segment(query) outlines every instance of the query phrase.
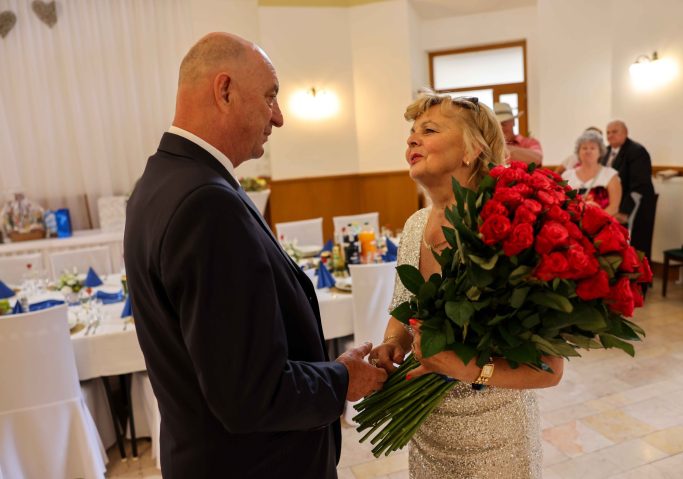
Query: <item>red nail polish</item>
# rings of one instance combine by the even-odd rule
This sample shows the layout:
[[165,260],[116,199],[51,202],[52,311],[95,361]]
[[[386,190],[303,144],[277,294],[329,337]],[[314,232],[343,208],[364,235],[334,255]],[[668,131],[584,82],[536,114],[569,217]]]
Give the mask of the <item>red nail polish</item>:
[[412,378],[411,376],[407,375],[406,378],[407,381],[411,380]]
[[409,319],[409,324],[412,326],[414,326],[419,322],[415,319],[411,319],[413,318]]

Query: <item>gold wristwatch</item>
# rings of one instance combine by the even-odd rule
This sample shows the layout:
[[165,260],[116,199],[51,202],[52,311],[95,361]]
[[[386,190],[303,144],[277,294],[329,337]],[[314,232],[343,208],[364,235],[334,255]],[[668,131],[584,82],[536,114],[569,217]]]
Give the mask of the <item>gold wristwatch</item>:
[[487,363],[483,366],[479,376],[473,384],[473,389],[481,389],[487,384],[489,380],[492,376],[494,372],[495,367],[492,359]]

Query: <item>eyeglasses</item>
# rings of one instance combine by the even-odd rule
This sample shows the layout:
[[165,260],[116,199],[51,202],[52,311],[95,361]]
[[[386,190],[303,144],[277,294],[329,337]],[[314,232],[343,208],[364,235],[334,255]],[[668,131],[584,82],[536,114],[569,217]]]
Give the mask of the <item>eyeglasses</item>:
[[478,113],[479,111],[479,99],[476,97],[452,97],[452,102],[464,108],[472,110]]

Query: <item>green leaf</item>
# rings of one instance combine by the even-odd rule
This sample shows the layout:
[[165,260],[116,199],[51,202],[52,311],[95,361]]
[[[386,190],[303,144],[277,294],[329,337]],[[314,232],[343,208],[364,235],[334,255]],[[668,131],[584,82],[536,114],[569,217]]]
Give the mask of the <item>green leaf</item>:
[[469,300],[474,301],[478,301],[481,295],[481,290],[475,286],[474,286],[467,290],[466,295]]
[[510,299],[510,306],[516,309],[520,308],[523,304],[531,288],[529,287],[525,287],[521,288],[516,288],[513,292]]
[[506,319],[511,315],[508,314],[504,314],[506,315],[497,315],[486,323],[488,326],[492,326],[497,324]]
[[434,284],[437,288],[441,286],[442,281],[442,277],[441,275],[437,273],[433,273],[429,278],[429,282]]
[[569,341],[584,349],[598,349],[603,348],[601,344],[593,338],[588,337],[574,334],[565,333],[560,336]]
[[554,278],[552,284],[552,289],[556,291],[560,283],[560,278]]
[[557,356],[572,357],[581,356],[575,350],[574,348],[563,341],[549,341],[537,335],[532,335],[531,340],[538,345],[539,349],[541,349],[552,355]]
[[492,177],[489,175],[487,175],[480,181],[479,186],[479,191],[484,191],[482,190],[493,188],[496,182],[496,180]]
[[446,344],[446,337],[444,333],[440,331],[436,331],[422,328],[421,331],[421,348],[423,357],[430,357],[440,352],[444,351]]
[[524,280],[531,272],[532,268],[528,266],[523,265],[517,267],[510,273],[509,280],[510,284],[515,285]]
[[400,279],[402,283],[410,293],[417,295],[421,286],[425,283],[424,279],[418,269],[411,265],[403,264],[396,268]]
[[419,291],[417,296],[420,303],[422,306],[426,302],[433,299],[435,297],[437,290],[437,286],[430,281],[424,283],[420,286]]
[[469,214],[470,224],[471,227],[476,227],[477,223],[478,216],[476,204],[476,194],[473,190],[465,189],[466,193],[467,209]]
[[634,357],[635,353],[634,346],[612,335],[608,334],[600,334],[599,336],[601,344],[606,348],[616,348],[620,349],[624,351],[631,356]]
[[455,231],[453,228],[445,227],[447,226],[442,226],[442,230],[445,237],[451,247],[457,248],[457,243],[456,238]]
[[630,327],[633,331],[642,336],[645,337],[646,335],[645,331],[638,325],[633,322],[623,318],[621,320]]
[[538,354],[537,350],[533,343],[529,342],[525,342],[516,347],[505,350],[503,354],[506,359],[510,359],[516,362],[526,364],[535,362],[537,360]]
[[541,322],[539,314],[536,313],[529,316],[522,320],[521,325],[526,329],[530,329],[537,325]]
[[[476,300],[472,300],[472,305],[476,311],[480,311],[485,308],[489,306],[491,303],[492,298],[491,297],[487,297],[487,298],[481,301]],[[479,291],[478,288],[477,291]]]
[[549,308],[567,313],[569,313],[573,310],[573,306],[567,298],[558,294],[551,292],[535,292],[528,296],[530,301],[538,305],[545,306]]
[[445,310],[447,317],[460,327],[464,327],[469,321],[475,311],[475,310],[469,301],[448,301],[445,306]]
[[472,254],[467,255],[471,261],[478,265],[485,270],[492,270],[495,266],[497,262],[499,257],[497,254],[489,258],[485,258]]
[[465,211],[464,207],[465,203],[465,195],[462,187],[455,177],[451,177],[452,183],[452,188],[456,202],[457,210],[462,219],[465,215]]
[[533,162],[529,164],[527,171],[529,174],[533,173],[533,172],[537,167],[537,165]]
[[493,282],[495,278],[492,272],[483,269],[476,264],[472,264],[468,270],[468,275],[474,285],[480,288],[484,288],[489,285]]
[[460,343],[455,343],[451,345],[451,348],[462,361],[466,364],[470,362],[472,358],[474,358],[477,353],[476,349],[469,345]]
[[408,301],[402,303],[392,310],[391,315],[392,316],[404,324],[408,324],[409,319],[413,318],[415,314],[413,310],[412,310]]
[[451,344],[455,343],[455,332],[451,323],[452,322],[446,321],[444,324],[446,339],[447,344]]

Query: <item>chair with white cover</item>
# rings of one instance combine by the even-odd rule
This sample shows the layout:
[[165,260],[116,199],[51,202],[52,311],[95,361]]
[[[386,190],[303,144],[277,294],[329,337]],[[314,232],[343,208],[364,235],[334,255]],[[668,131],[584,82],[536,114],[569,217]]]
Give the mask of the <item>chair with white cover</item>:
[[379,222],[379,212],[373,212],[355,215],[337,216],[333,217],[334,230],[335,234],[340,234],[344,228],[348,229],[349,224],[352,228],[361,230],[364,229],[364,225],[367,223],[369,227],[373,230],[376,236],[380,235]]
[[322,217],[306,220],[278,223],[275,224],[276,233],[277,237],[280,241],[284,240],[288,242],[296,242],[297,245],[323,247],[323,242]]
[[[396,277],[396,262],[359,265],[349,265],[352,280],[353,298],[353,326],[354,342],[357,347],[365,341],[370,341],[375,346],[381,344],[389,317],[389,308],[393,294]],[[356,413],[351,404],[347,402],[344,417],[346,423],[354,425],[352,418]]]
[[70,340],[66,305],[28,313],[0,317],[0,382],[2,389],[0,396],[0,477],[19,478],[67,477],[72,478],[104,478],[106,455],[93,420],[82,399],[73,348]]
[[[43,270],[43,260],[41,252],[29,254],[12,256],[4,256],[0,257],[0,279],[7,284],[20,286],[29,270],[39,272]],[[29,269],[28,265],[31,265]]]
[[98,275],[112,274],[112,264],[110,251],[107,246],[95,247],[76,249],[50,253],[49,259],[53,276],[56,280],[62,275],[65,270],[71,271],[75,268],[80,273],[86,273],[91,266]]

